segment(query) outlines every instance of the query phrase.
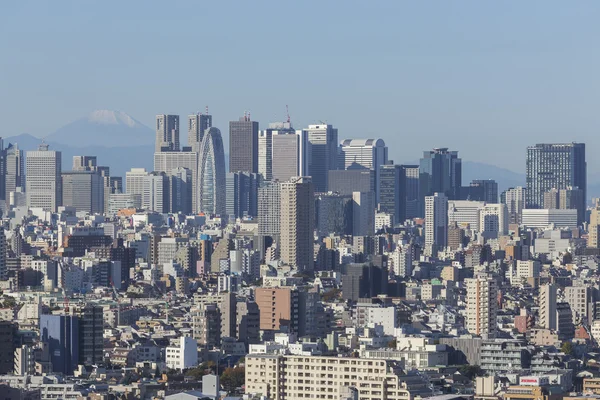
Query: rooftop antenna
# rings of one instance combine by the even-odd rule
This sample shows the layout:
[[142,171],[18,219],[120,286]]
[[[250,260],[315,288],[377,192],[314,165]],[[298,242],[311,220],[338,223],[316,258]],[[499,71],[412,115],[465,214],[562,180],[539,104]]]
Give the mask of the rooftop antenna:
[[205,107],[205,111],[208,116],[209,113],[208,106],[206,105]]
[[287,123],[290,123],[291,119],[289,114],[289,110],[288,105],[286,105],[286,109]]
[[248,113],[248,117],[247,121],[250,121],[251,119],[251,115],[249,110]]

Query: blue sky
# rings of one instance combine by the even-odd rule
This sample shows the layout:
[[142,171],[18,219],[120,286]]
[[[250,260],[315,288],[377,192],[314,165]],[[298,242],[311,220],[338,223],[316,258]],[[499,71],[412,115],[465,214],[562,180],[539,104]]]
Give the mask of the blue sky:
[[296,128],[322,120],[339,127],[340,140],[347,137],[382,137],[396,161],[416,160],[425,148],[448,147],[458,150],[464,159],[489,163],[523,172],[526,145],[544,141],[585,141],[588,145],[589,174],[600,170],[600,162],[592,156],[600,145],[600,101],[599,2],[511,1],[412,2],[396,1],[238,1],[21,1],[3,2],[0,11],[0,116],[3,122],[0,135],[5,137],[27,132],[41,137],[95,109],[122,110],[151,127],[156,113],[186,114],[209,107],[215,125],[226,131],[227,122],[249,110],[262,125],[284,118],[287,103]]

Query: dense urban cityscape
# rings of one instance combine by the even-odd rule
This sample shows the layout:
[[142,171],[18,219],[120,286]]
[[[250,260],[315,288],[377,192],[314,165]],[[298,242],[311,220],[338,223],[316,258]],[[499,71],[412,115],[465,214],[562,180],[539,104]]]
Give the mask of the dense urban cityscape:
[[[178,115],[157,115],[153,172],[133,166],[124,177],[113,176],[94,154],[73,156],[71,171],[62,170],[61,150],[41,142],[37,151],[22,151],[17,144],[2,143],[0,192],[3,228],[0,232],[1,317],[0,378],[7,399],[125,398],[366,399],[576,399],[600,396],[600,372],[596,360],[600,335],[600,287],[598,278],[600,203],[588,200],[586,189],[586,151],[584,143],[543,143],[522,149],[527,173],[525,185],[501,191],[492,179],[462,182],[462,162],[457,149],[436,148],[423,151],[418,165],[394,164],[384,140],[376,138],[342,139],[333,125],[321,123],[295,130],[290,118],[261,129],[248,113],[229,123],[227,160],[221,130],[213,125],[208,112],[189,115],[182,126]],[[187,129],[187,145],[180,139]]]

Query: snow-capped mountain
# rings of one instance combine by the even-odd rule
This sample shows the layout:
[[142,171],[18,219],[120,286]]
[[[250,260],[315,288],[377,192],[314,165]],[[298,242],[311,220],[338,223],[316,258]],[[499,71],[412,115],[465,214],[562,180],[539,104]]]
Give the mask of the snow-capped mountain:
[[66,144],[75,147],[97,146],[114,147],[144,145],[153,144],[155,139],[155,134],[153,130],[138,121],[124,112],[108,110],[97,110],[92,112],[87,116],[68,124],[45,137],[47,141]]

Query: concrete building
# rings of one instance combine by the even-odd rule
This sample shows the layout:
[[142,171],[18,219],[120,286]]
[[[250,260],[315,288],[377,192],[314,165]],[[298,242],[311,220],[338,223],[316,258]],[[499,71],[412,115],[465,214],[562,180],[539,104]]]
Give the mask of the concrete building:
[[58,207],[62,205],[61,168],[62,160],[60,151],[49,150],[48,144],[42,144],[37,151],[26,151],[26,184],[27,206],[31,208],[41,208],[48,211],[56,212]]
[[231,218],[254,217],[258,216],[258,188],[260,184],[260,174],[239,171],[241,172],[228,172],[226,179],[226,214]]
[[446,195],[442,193],[435,193],[434,195],[425,197],[425,252],[431,255],[436,255],[438,250],[444,249],[447,244],[448,222],[448,199]]
[[375,219],[375,197],[373,192],[354,192],[352,195],[352,236],[369,236],[374,234],[375,230],[374,217]]
[[[341,398],[343,388],[354,386],[360,381],[360,398],[381,399],[409,400],[413,398],[414,393],[409,392],[395,361],[372,359],[329,357],[304,356],[258,355],[246,356],[246,393],[262,395],[274,400],[305,398]],[[304,383],[307,379],[314,383],[308,384]]]
[[159,172],[153,172],[144,177],[142,200],[142,207],[146,210],[162,213],[168,213],[170,210],[170,201],[169,178],[165,173]]
[[179,167],[174,169],[173,169],[168,177],[169,181],[170,199],[169,197],[170,211],[172,213],[176,213],[180,212],[187,215],[192,214],[194,209],[194,202],[195,184],[196,180],[193,179],[193,174],[191,170],[183,167]]
[[557,302],[557,287],[553,284],[548,284],[540,286],[539,299],[539,325],[546,329],[557,330],[557,314],[556,310]]
[[335,234],[352,235],[353,223],[353,200],[351,196],[343,196],[336,193],[318,194],[316,201],[316,222],[317,233],[319,237],[325,237],[331,234]]
[[575,228],[578,226],[577,219],[577,210],[567,209],[563,210],[557,209],[522,209],[522,225],[528,228],[545,228],[551,226],[558,228]]
[[359,167],[369,169],[374,171],[375,189],[375,199],[377,205],[380,200],[380,191],[379,186],[381,166],[388,164],[388,149],[385,143],[382,139],[344,139],[340,145],[340,151],[339,168],[344,170]]
[[377,202],[379,211],[391,215],[393,220],[392,224],[404,222],[406,218],[406,184],[405,169],[400,165],[387,164],[381,166],[377,178],[378,179],[377,188],[379,195]]
[[497,328],[496,323],[496,319],[498,307],[497,299],[498,293],[497,283],[493,278],[483,277],[469,278],[465,279],[467,289],[466,328],[471,334],[480,336],[486,339],[495,337]]
[[352,195],[353,192],[375,192],[375,175],[373,170],[358,168],[359,169],[345,170],[333,170],[328,173],[329,178],[328,179],[329,191],[341,194],[342,195]]
[[13,144],[9,144],[5,151],[5,171],[4,188],[5,200],[9,201],[10,194],[19,191],[24,192],[26,184],[25,181],[25,173],[26,169],[25,164],[25,158],[23,155],[23,151],[19,149],[17,143]]
[[258,148],[259,126],[258,122],[250,120],[250,115],[245,115],[237,121],[229,121],[229,172],[242,172],[258,173]]
[[278,239],[280,231],[281,196],[281,186],[279,182],[266,182],[258,188],[258,234],[262,236],[270,236]]
[[455,223],[463,229],[471,231],[478,232],[481,230],[481,211],[487,203],[479,201],[459,200],[452,200],[448,202],[448,223],[450,224]]
[[436,193],[443,193],[450,200],[455,200],[459,198],[462,179],[462,163],[457,151],[450,151],[446,148],[436,148],[431,151],[425,151],[420,161],[419,178],[419,184],[421,208],[421,216],[425,215],[425,197],[432,196]]
[[421,216],[420,211],[420,180],[419,165],[401,165],[404,172],[405,184],[404,183],[406,204],[405,209],[405,219],[412,219]]
[[198,366],[198,345],[195,339],[187,336],[183,336],[173,340],[170,346],[166,347],[165,352],[165,362],[168,368],[181,370]]
[[525,207],[525,195],[526,189],[522,187],[515,187],[507,190],[502,194],[501,199],[501,203],[505,203],[507,207],[508,219],[508,224],[521,224],[522,211]]
[[589,234],[587,245],[588,248],[600,248],[600,200],[596,199],[595,203],[591,210],[590,217],[590,222],[588,226],[588,230]]
[[131,170],[126,172],[126,193],[130,195],[134,196],[137,208],[142,208],[142,200],[144,193],[144,186],[145,178],[150,174],[143,168],[131,168]]
[[179,123],[179,115],[163,115],[156,115],[156,129],[155,152],[168,151],[180,151]]
[[281,247],[281,260],[293,266],[297,266],[300,270],[312,270],[314,262],[314,248],[313,244],[314,238],[314,207],[315,207],[313,182],[310,177],[293,177],[290,181],[281,183],[280,235]]
[[481,209],[479,213],[479,230],[484,239],[494,239],[506,234],[508,231],[508,221],[507,208],[505,204],[485,204]]
[[104,214],[104,179],[98,171],[93,171],[79,170],[77,171],[62,172],[62,206],[73,206],[78,212],[86,212],[92,214]]
[[[154,172],[162,172],[169,176],[174,176],[172,172],[184,168],[190,171],[191,177],[189,181],[191,184],[191,188],[189,191],[189,195],[191,195],[191,209],[195,211],[197,210],[198,178],[198,162],[199,160],[197,151],[171,151],[167,152],[156,152],[154,155]],[[196,143],[194,146],[199,147]]]
[[199,113],[195,114],[188,115],[188,146],[192,152],[198,152],[203,139],[205,131],[211,127],[212,127],[212,115],[209,115],[207,110],[206,114]]

